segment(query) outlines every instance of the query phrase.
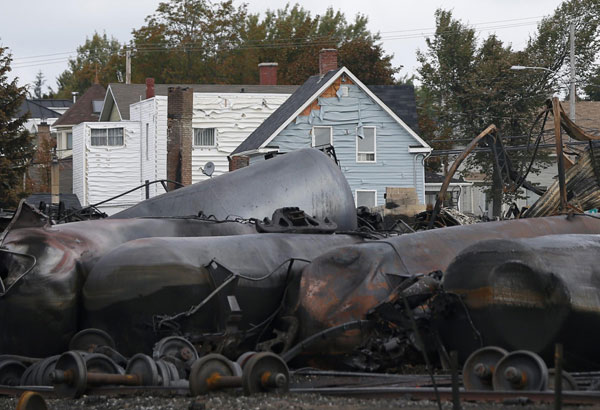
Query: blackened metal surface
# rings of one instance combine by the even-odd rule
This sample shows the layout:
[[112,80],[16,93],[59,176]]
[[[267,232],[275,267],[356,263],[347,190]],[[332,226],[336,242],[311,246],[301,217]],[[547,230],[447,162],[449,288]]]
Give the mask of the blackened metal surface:
[[298,207],[310,215],[321,219],[328,218],[337,224],[339,230],[351,230],[356,228],[356,213],[354,200],[349,186],[341,171],[331,159],[317,149],[302,149],[231,172],[143,201],[128,209],[111,216],[111,218],[128,218],[144,216],[177,216],[196,215],[201,211],[206,215],[212,215],[221,220],[230,217],[254,218],[261,219],[272,216],[274,209],[286,207]]
[[[101,256],[122,243],[142,237],[163,236],[237,235],[256,232],[254,225],[232,222],[220,223],[189,219],[141,219],[84,221],[52,226],[14,229],[8,232],[2,245],[7,251],[0,252],[0,274],[5,287],[13,287],[0,298],[0,322],[3,330],[0,334],[0,353],[21,354],[32,356],[47,356],[65,351],[69,341],[77,329],[80,290],[92,266]],[[20,281],[14,282],[31,266],[33,258],[14,255],[10,251],[30,255],[36,259],[35,265]]]
[[[218,286],[207,267],[213,260],[224,265],[231,272],[242,275],[235,286],[223,290],[224,295],[236,295],[242,315],[239,325],[240,330],[247,330],[265,321],[280,306],[286,285],[298,286],[298,276],[307,262],[323,252],[344,245],[362,242],[358,236],[337,235],[284,234],[258,234],[225,237],[199,238],[148,238],[129,242],[118,247],[98,261],[91,272],[83,289],[84,318],[85,326],[104,329],[114,337],[118,348],[125,353],[148,351],[161,336],[155,332],[157,316],[172,315],[189,310],[191,306],[200,304]],[[184,334],[218,333],[224,330],[219,323],[224,309],[216,296],[195,313],[186,318],[164,322]],[[290,258],[300,259],[294,262],[288,276]],[[292,298],[297,289],[288,288],[287,293]]]
[[473,331],[477,329],[484,345],[493,345],[502,347],[509,351],[526,349],[541,354],[548,363],[553,364],[554,343],[564,343],[565,368],[581,370],[600,368],[600,297],[600,266],[597,261],[600,250],[600,235],[551,235],[528,239],[492,240],[481,242],[462,251],[448,267],[443,280],[444,291],[461,296],[469,313],[472,323],[468,322],[464,310],[458,309],[440,324],[443,338],[448,350],[457,350],[463,358],[470,353],[474,343]]
[[[356,245],[347,246],[322,254],[303,270],[297,314],[300,320],[300,338],[303,339],[326,328],[354,320],[364,319],[368,311],[387,298],[395,287],[406,277],[418,274],[427,274],[434,271],[444,271],[455,256],[466,247],[486,239],[503,238],[527,238],[551,234],[582,233],[600,233],[600,220],[577,215],[569,218],[563,216],[485,223],[412,233],[393,238]],[[313,352],[327,355],[347,353],[360,344],[364,335],[357,331],[349,331],[332,341],[315,346]]]

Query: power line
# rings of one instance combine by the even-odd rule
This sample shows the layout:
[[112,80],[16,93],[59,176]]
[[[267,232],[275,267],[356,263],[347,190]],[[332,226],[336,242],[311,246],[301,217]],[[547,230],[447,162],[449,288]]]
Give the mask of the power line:
[[[510,28],[525,25],[538,24],[539,20],[527,22],[523,20],[537,19],[545,16],[535,16],[531,17],[483,22],[470,24],[473,26],[481,26],[481,25],[520,21],[520,23],[505,25],[486,27],[480,27],[474,31],[482,31],[491,30],[497,28]],[[386,34],[407,32],[405,33],[427,30],[427,33],[411,34],[400,36],[381,37],[380,40],[408,39],[413,38],[426,37],[430,35],[436,34],[435,27],[431,27],[425,28],[399,30],[380,32]],[[29,63],[29,61],[19,61],[23,60],[35,59],[43,57],[49,57],[76,53],[78,51],[67,51],[63,52],[22,57],[13,57],[13,61],[17,61],[24,63]],[[320,37],[314,37],[294,38],[293,41],[317,39],[323,39],[328,37],[322,36]],[[155,43],[137,43],[140,49],[146,44],[156,47]],[[284,46],[291,44],[288,40],[292,40],[292,38],[282,39]],[[265,40],[246,40],[245,43],[260,42]],[[331,38],[331,41],[335,41],[335,38]],[[45,61],[43,59],[40,63]]]

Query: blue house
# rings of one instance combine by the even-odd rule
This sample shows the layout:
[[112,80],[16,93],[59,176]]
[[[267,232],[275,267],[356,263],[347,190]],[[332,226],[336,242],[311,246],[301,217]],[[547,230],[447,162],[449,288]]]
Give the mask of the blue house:
[[[384,194],[388,188],[415,188],[419,203],[425,204],[425,178],[423,160],[432,150],[398,114],[382,101],[385,97],[391,101],[390,105],[400,102],[394,98],[394,89],[386,86],[367,87],[346,68],[342,67],[311,77],[294,93],[241,144],[230,155],[231,163],[239,164],[242,157],[251,165],[254,161],[263,160],[265,154],[282,153],[301,148],[310,147],[321,148],[331,145],[334,149],[341,168],[353,192],[357,206],[376,206],[385,204]],[[411,122],[416,123],[414,93],[411,87],[412,101],[405,102],[415,111]]]

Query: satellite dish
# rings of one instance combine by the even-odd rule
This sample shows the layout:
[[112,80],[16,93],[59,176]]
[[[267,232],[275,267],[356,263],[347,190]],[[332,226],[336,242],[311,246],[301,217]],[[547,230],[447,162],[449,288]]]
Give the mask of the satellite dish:
[[215,169],[215,167],[214,163],[209,161],[209,162],[206,163],[202,170],[203,173],[208,176],[211,177]]

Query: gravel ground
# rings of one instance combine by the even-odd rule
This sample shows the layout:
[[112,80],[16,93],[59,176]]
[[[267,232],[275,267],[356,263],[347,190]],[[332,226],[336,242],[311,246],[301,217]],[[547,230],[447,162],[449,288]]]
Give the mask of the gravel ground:
[[[49,410],[102,409],[128,409],[151,410],[159,409],[172,410],[178,409],[189,410],[220,409],[234,410],[251,409],[281,409],[304,410],[313,409],[317,410],[334,409],[364,410],[405,408],[407,409],[434,410],[438,409],[437,405],[430,401],[412,401],[400,399],[359,399],[343,397],[333,397],[309,394],[268,395],[264,394],[247,397],[237,393],[218,393],[195,399],[188,397],[164,397],[142,396],[127,397],[105,396],[90,396],[75,400],[47,400]],[[553,405],[534,405],[525,403],[514,405],[510,405],[475,403],[463,403],[464,409],[554,409]],[[0,397],[0,410],[15,410],[18,398]],[[600,409],[600,406],[581,406],[582,409]],[[443,403],[443,409],[452,409],[451,403]],[[563,408],[579,408],[576,406],[564,406]]]

